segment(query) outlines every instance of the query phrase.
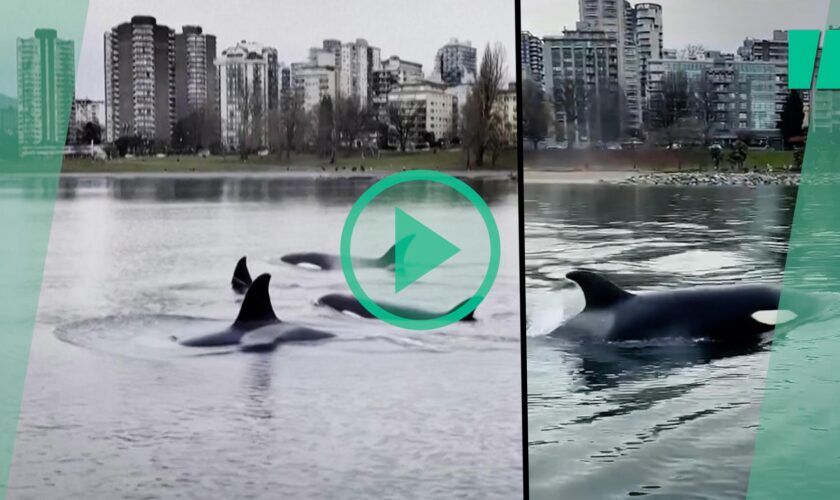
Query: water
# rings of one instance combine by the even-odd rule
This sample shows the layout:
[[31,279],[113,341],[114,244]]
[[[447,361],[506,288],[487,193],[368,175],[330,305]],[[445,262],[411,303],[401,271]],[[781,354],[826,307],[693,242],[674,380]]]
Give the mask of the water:
[[583,308],[583,294],[563,276],[570,270],[581,267],[599,270],[630,291],[649,291],[704,284],[781,282],[795,196],[794,188],[680,187],[526,184],[526,283],[528,302],[527,350],[530,489],[531,499],[615,499],[639,496],[666,499],[732,499],[745,497],[769,352],[766,347],[727,353],[693,345],[603,346],[584,348],[544,336]]
[[[508,181],[470,181],[490,205],[502,232],[503,254],[499,277],[493,290],[478,309],[476,325],[458,324],[432,332],[399,331],[380,322],[349,317],[312,305],[321,294],[347,291],[341,272],[319,272],[287,266],[278,260],[285,253],[308,250],[336,253],[346,212],[372,179],[326,179],[242,176],[63,178],[59,189],[10,482],[10,499],[217,498],[400,498],[516,498],[522,495],[520,368],[518,298],[516,183]],[[240,306],[229,285],[235,262],[247,254],[252,274],[272,273],[271,296],[280,318],[335,333],[338,338],[313,344],[283,345],[272,353],[252,354],[224,348],[205,355],[173,343],[168,337],[229,324]]]

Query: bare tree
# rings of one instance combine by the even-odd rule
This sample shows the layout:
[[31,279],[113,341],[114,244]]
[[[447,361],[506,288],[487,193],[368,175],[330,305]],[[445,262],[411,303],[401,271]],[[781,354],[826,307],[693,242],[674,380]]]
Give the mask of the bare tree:
[[662,132],[666,138],[669,146],[673,143],[674,138],[677,134],[677,129],[681,121],[687,116],[691,106],[690,81],[684,72],[667,73],[660,83],[661,87],[657,93],[652,96],[652,109],[655,117],[654,128]]
[[478,74],[464,107],[464,121],[465,139],[463,147],[472,151],[475,159],[475,165],[479,167],[484,166],[484,159],[490,145],[493,122],[501,89],[502,80],[505,72],[505,52],[501,44],[496,44],[491,50],[489,43],[485,48]]
[[301,91],[297,89],[292,89],[284,93],[279,112],[279,143],[281,148],[285,151],[286,159],[290,160],[292,151],[297,151],[298,147],[301,142],[301,133],[306,121],[306,114],[304,108],[304,99]]
[[332,100],[329,96],[324,96],[321,101],[317,110],[317,125],[316,148],[319,156],[330,158],[330,164],[335,163],[336,153],[336,138],[335,117],[334,108]]
[[621,94],[617,87],[611,88],[603,79],[599,85],[591,85],[586,89],[585,110],[586,123],[588,128],[587,136],[590,143],[604,143],[618,140],[621,135],[621,117],[622,109]]
[[340,142],[347,143],[349,151],[355,149],[355,142],[360,139],[362,134],[368,127],[370,121],[368,111],[360,106],[358,100],[351,98],[343,98],[336,101],[335,114],[336,129]]
[[691,60],[703,58],[707,50],[705,46],[700,44],[687,44],[684,48],[680,50],[680,55],[679,53],[681,59],[687,59]]
[[489,124],[488,145],[488,151],[490,155],[491,165],[495,166],[498,159],[504,147],[507,143],[507,139],[511,131],[504,119],[498,113],[494,113]]
[[540,85],[533,81],[527,79],[523,81],[523,136],[533,143],[533,148],[537,149],[539,143],[547,137],[548,133],[548,128],[549,118],[544,93]]
[[702,78],[694,82],[690,83],[692,99],[691,107],[701,126],[704,145],[709,145],[711,141],[711,137],[716,123],[716,108],[715,84],[706,73]]
[[407,102],[389,102],[386,111],[390,128],[395,134],[399,143],[400,151],[405,152],[408,140],[414,131],[414,123],[417,111],[412,100]]
[[582,91],[584,86],[582,81],[578,80],[565,79],[561,87],[555,89],[555,100],[556,104],[555,109],[559,109],[563,115],[563,122],[556,125],[560,128],[558,135],[562,135],[566,141],[568,150],[574,147],[577,131],[577,125],[578,117],[582,115],[577,97],[578,91]]
[[246,84],[244,75],[240,74],[237,80],[237,84],[240,96],[242,96],[242,104],[240,108],[238,139],[238,147],[241,160],[246,160],[249,154],[259,149],[263,144],[263,134],[264,128],[262,122],[264,115],[262,104],[258,98],[257,92],[252,92],[252,90],[257,90]]

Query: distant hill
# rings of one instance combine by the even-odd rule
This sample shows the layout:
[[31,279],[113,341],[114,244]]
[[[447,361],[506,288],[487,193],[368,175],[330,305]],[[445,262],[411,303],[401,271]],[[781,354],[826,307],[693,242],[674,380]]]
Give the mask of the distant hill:
[[0,94],[0,109],[8,107],[16,107],[17,105],[17,100],[14,98],[7,96],[3,94]]

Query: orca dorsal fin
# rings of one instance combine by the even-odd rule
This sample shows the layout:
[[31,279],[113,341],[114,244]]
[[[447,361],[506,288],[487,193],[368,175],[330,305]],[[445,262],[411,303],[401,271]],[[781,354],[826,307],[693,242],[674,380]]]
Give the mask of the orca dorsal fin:
[[589,271],[572,271],[566,275],[567,279],[575,282],[581,289],[584,295],[586,304],[585,309],[597,309],[609,307],[625,300],[633,296],[633,294],[624,290],[599,274]]
[[382,266],[386,267],[395,264],[395,253],[396,245],[392,245],[381,257],[377,259],[377,263]]
[[231,285],[234,291],[244,294],[251,285],[253,280],[252,279],[247,266],[246,256],[243,256],[238,262],[237,264],[231,280]]
[[273,310],[268,291],[268,287],[271,276],[266,273],[256,278],[248,289],[243,300],[239,313],[233,325],[245,323],[260,323],[276,321],[278,320]]
[[[476,321],[476,318],[474,317],[475,311],[475,309],[472,310],[465,316],[459,321],[467,321],[469,322]],[[463,305],[471,299],[468,299],[461,302],[451,309],[449,312],[455,311],[457,309],[463,306]]]

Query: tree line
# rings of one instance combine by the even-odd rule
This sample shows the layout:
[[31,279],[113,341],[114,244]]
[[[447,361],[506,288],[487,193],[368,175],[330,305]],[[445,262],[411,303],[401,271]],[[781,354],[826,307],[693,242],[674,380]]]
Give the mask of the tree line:
[[[553,123],[557,137],[566,140],[568,149],[574,147],[575,127],[578,123],[587,124],[594,132],[589,142],[622,140],[615,125],[619,123],[621,100],[612,90],[587,89],[583,83],[567,80],[555,90],[551,100],[537,82],[525,78],[523,82],[523,135],[535,148],[548,137],[553,119],[553,110],[559,110],[565,117],[564,123]],[[716,95],[716,82],[707,75],[692,80],[684,71],[665,74],[654,94],[650,96],[646,130],[634,134],[640,138],[646,138],[648,143],[656,145],[691,144],[711,146],[717,123],[728,121],[727,113],[743,111],[717,108],[720,102]],[[791,90],[784,104],[780,119],[776,124],[788,150],[802,141],[804,114],[802,97],[799,91]],[[742,141],[749,142],[746,131],[736,131]]]

